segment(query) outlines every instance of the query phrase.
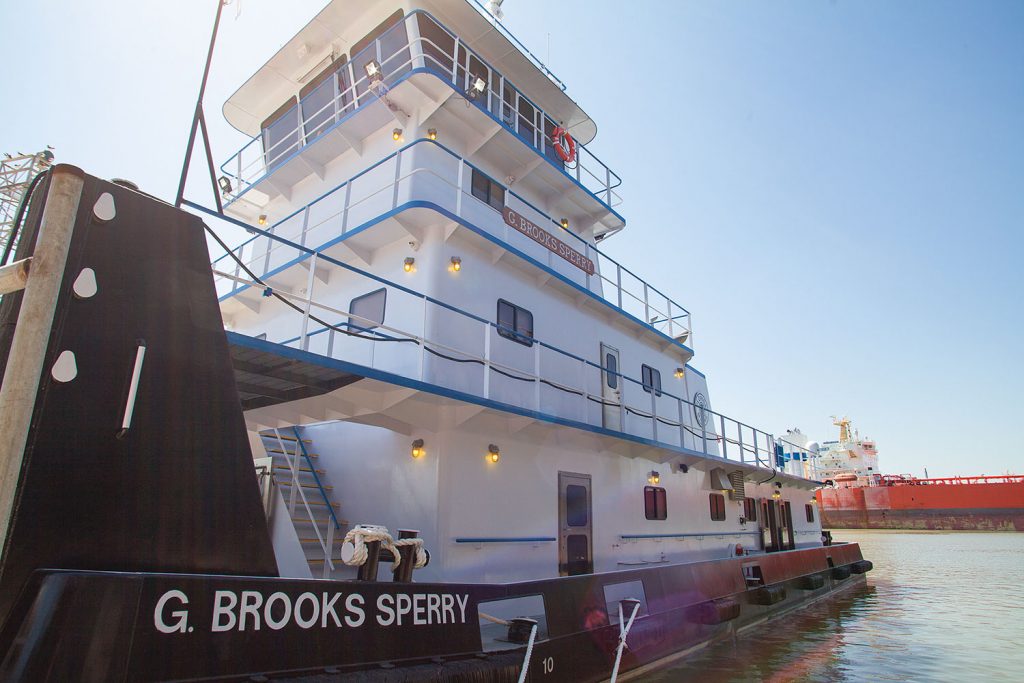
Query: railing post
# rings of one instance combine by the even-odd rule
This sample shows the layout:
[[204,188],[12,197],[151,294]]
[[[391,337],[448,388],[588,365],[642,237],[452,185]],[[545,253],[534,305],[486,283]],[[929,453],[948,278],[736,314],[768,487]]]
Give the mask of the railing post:
[[758,433],[756,429],[752,428],[754,436],[754,446],[755,460],[759,459]]
[[419,366],[419,377],[420,381],[426,381],[425,374],[426,339],[427,325],[427,311],[428,301],[426,295],[421,298],[423,303],[421,336]]
[[675,338],[674,329],[674,317],[672,305],[672,301],[665,296],[666,300],[668,309],[669,336],[674,339]]
[[302,231],[300,241],[300,245],[305,246],[306,244],[306,237],[308,229],[308,225],[310,209],[309,205],[307,205],[303,212]]
[[541,344],[534,340],[534,373],[535,397],[534,395],[535,410],[540,411],[541,393],[541,377],[540,356]]
[[303,351],[307,351],[309,344],[308,328],[313,298],[313,289],[315,282],[318,252],[314,251],[309,260],[309,274],[307,279],[306,298],[303,315],[301,344],[299,345]]
[[609,168],[606,165],[605,169],[606,175],[606,192],[605,190],[606,198],[606,203],[609,207],[612,205],[611,200],[611,182],[610,177],[611,173]]
[[[719,416],[720,420],[720,428],[722,437],[723,451],[723,457],[727,458],[727,443],[724,418],[724,415],[720,414]],[[742,463],[742,448],[740,452]]]
[[[738,446],[741,454],[744,453],[743,437],[742,432],[743,424],[737,421],[738,442]],[[756,434],[755,439],[756,441]]]
[[483,323],[484,335],[484,360],[483,369],[484,373],[483,378],[483,395],[485,399],[489,398],[489,391],[491,371],[490,368],[491,340],[490,323]]
[[344,234],[347,230],[349,207],[350,207],[352,180],[349,180],[346,184],[343,208],[342,217],[341,233]]
[[392,210],[396,208],[398,204],[399,190],[399,186],[401,175],[401,166],[402,152],[398,151],[395,156],[395,172],[393,192]]
[[623,306],[622,287],[622,269],[620,264],[616,261],[616,275],[617,297],[617,307],[621,310]]
[[658,440],[658,430],[657,407],[657,393],[653,384],[653,378],[652,376],[651,397],[652,430],[653,440],[657,442]]
[[682,399],[677,398],[678,415],[680,438],[680,447],[685,449],[685,431],[684,416],[683,403]]
[[464,174],[465,164],[464,160],[459,159],[458,162],[457,185],[455,211],[456,215],[460,217],[462,216],[462,208],[464,181]]
[[644,307],[645,314],[644,319],[644,324],[650,324],[650,311],[649,298],[648,285],[646,281],[643,281]]

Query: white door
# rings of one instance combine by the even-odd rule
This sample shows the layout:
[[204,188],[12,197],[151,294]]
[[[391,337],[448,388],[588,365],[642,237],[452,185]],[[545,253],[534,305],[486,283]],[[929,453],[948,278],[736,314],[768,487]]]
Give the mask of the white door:
[[619,350],[602,343],[600,347],[602,372],[603,428],[622,432],[622,398],[623,380],[620,373]]

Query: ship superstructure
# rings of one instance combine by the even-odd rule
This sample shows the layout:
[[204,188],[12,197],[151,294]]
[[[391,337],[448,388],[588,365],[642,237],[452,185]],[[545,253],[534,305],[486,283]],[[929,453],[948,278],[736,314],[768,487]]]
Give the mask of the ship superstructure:
[[830,480],[845,486],[853,484],[867,485],[875,480],[878,474],[878,454],[876,444],[873,440],[860,438],[859,432],[851,429],[852,422],[847,417],[839,418],[833,417],[833,424],[839,428],[839,439],[822,442],[813,457],[814,467],[817,477],[823,480]]
[[[343,386],[295,401],[256,367],[241,388],[248,421],[254,430],[304,428],[346,519],[399,527],[416,521],[434,557],[424,574],[441,579],[468,578],[486,564],[489,579],[532,578],[712,556],[737,543],[761,545],[756,500],[768,500],[789,548],[820,544],[820,522],[808,502],[812,481],[775,469],[773,436],[713,411],[705,376],[688,364],[693,355],[689,310],[601,251],[601,242],[624,228],[616,173],[587,149],[597,127],[557,80],[488,16],[470,3],[426,1],[401,5],[331,3],[226,102],[225,115],[252,140],[222,165],[226,212],[266,230],[215,263],[224,316],[236,347],[256,355],[283,343],[297,362],[338,369]],[[578,490],[588,523],[579,533],[564,522]],[[410,457],[415,442],[424,457]]]

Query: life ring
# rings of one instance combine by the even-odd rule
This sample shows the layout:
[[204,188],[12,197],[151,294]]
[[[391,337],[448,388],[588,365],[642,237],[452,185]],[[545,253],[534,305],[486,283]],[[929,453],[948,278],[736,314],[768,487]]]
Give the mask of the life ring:
[[556,153],[561,160],[566,163],[570,163],[574,161],[576,156],[576,144],[573,138],[565,128],[558,126],[552,131],[551,142]]

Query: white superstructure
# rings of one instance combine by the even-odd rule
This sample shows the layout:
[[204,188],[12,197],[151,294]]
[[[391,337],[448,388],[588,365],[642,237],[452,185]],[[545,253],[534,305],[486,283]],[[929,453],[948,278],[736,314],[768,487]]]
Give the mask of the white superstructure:
[[[221,166],[226,211],[261,232],[214,263],[223,314],[239,362],[252,366],[252,378],[238,386],[252,431],[300,427],[319,477],[302,490],[328,496],[340,506],[339,521],[418,529],[433,557],[419,580],[517,580],[718,557],[743,547],[765,549],[766,512],[790,547],[820,545],[820,519],[810,503],[814,481],[776,467],[773,436],[713,411],[705,375],[688,365],[693,355],[690,313],[682,305],[603,252],[601,242],[623,229],[617,174],[584,147],[596,134],[595,124],[552,74],[481,8],[462,0],[422,0],[414,2],[332,2],[238,90],[223,107],[229,122],[252,139]],[[286,573],[308,576],[309,537],[278,514],[274,526],[279,563]],[[295,516],[302,498],[285,487],[279,502]],[[283,451],[300,442],[274,438],[252,441]],[[332,560],[335,577],[353,573]]]

